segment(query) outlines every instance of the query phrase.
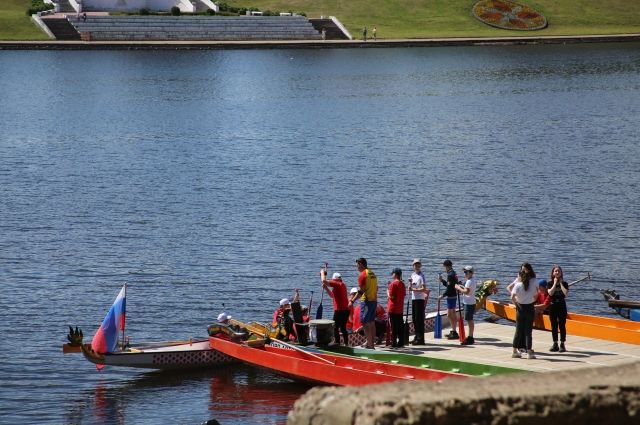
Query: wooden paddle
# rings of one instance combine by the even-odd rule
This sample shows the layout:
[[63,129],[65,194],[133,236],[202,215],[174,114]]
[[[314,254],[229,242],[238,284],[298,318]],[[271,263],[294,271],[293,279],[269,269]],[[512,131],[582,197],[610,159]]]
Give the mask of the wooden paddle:
[[[326,363],[334,365],[336,363],[329,360],[316,355],[305,350],[295,345],[281,340],[277,340],[277,344],[281,344],[288,347],[292,349],[303,353],[318,360],[320,360]],[[236,320],[232,320],[233,324],[244,328],[253,333],[266,339],[271,339],[261,328],[240,322]]]
[[[410,296],[407,296],[407,303],[405,316],[404,329],[404,344],[408,344],[409,342],[409,324],[408,320],[409,310]],[[404,281],[401,281],[403,285],[404,285]],[[405,289],[405,296],[407,291]]]
[[[321,294],[321,300],[316,312],[316,320],[321,319],[322,319],[323,313],[323,299],[324,293],[324,289]],[[324,262],[324,278],[326,279],[328,271],[328,262]]]
[[581,282],[588,280],[591,280],[591,276],[589,271],[587,274],[588,275],[584,277],[575,281],[568,283],[568,285],[569,287]]
[[460,292],[457,292],[458,304],[459,311],[458,326],[459,340],[462,344],[466,338],[464,325],[463,312],[460,296]]

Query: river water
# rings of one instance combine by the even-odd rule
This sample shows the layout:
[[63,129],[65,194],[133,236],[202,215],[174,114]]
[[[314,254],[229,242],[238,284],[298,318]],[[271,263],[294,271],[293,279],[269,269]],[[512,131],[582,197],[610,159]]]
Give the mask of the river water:
[[421,257],[432,289],[443,258],[451,258],[456,268],[474,264],[479,279],[496,278],[509,283],[524,260],[532,263],[540,276],[548,276],[552,263],[562,264],[568,281],[592,272],[594,280],[576,286],[569,298],[571,311],[611,315],[598,290],[615,287],[625,298],[640,298],[636,279],[640,271],[638,187],[640,180],[640,44],[524,46],[388,49],[233,51],[0,52],[0,331],[5,347],[0,352],[0,423],[134,424],[143,423],[196,423],[215,418],[223,424],[283,423],[294,400],[309,388],[249,367],[171,374],[107,368],[99,373],[79,355],[61,355],[68,325],[80,326],[90,339],[124,282],[128,282],[127,333],[135,341],[205,336],[207,326],[223,308],[240,319],[267,320],[279,299],[302,287],[303,301],[319,291],[317,272],[325,260],[352,285],[356,276],[354,258],[366,256],[383,283],[392,267],[410,268],[412,258]]

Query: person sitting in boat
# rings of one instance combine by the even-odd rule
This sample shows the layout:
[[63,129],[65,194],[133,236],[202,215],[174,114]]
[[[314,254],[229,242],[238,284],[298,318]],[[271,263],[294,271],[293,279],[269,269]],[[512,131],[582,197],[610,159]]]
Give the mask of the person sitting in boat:
[[223,312],[218,315],[217,320],[220,323],[228,325],[229,324],[229,320],[233,317],[225,312]]
[[388,317],[387,313],[385,309],[381,304],[377,304],[375,314],[375,330],[376,344],[383,344],[383,339],[387,330]]
[[548,283],[545,279],[538,279],[538,291],[536,300],[534,305],[536,316],[547,312],[551,300],[547,289]]
[[288,298],[282,298],[279,303],[280,307],[274,311],[272,326],[278,329],[279,331],[278,335],[283,337],[285,339],[295,339],[295,333],[293,324],[293,320],[291,316],[291,303]]

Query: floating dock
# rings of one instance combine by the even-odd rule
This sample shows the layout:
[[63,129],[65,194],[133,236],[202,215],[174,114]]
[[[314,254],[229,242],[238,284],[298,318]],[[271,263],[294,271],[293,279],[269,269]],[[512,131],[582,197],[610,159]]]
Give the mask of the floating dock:
[[[533,349],[537,359],[512,358],[512,342],[515,331],[514,325],[480,322],[475,325],[474,336],[475,344],[470,346],[462,346],[458,340],[448,340],[444,337],[447,332],[443,331],[443,339],[433,339],[433,332],[425,334],[425,345],[417,346],[408,346],[401,349],[387,351],[426,356],[437,358],[487,364],[536,372],[543,372],[565,371],[575,369],[608,366],[616,366],[640,360],[640,345],[635,345],[583,337],[568,335],[566,344],[567,352],[561,353],[548,351],[552,344],[551,332],[533,329]],[[382,346],[376,346],[376,350],[388,350]]]

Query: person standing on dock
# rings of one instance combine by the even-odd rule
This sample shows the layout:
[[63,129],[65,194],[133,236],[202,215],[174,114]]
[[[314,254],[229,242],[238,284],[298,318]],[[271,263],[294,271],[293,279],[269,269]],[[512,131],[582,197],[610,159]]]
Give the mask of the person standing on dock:
[[342,333],[345,346],[348,346],[348,334],[346,325],[349,318],[350,311],[349,306],[349,299],[346,287],[342,280],[341,273],[334,273],[331,280],[327,280],[327,271],[325,267],[320,270],[320,275],[323,288],[332,299],[334,312],[333,319],[335,323],[334,330],[334,339],[336,344],[340,345],[340,333]]
[[367,28],[368,27],[364,26],[362,32],[364,42],[368,41],[367,40]]
[[[568,296],[569,286],[563,279],[563,273],[560,266],[554,265],[551,272],[551,280],[552,284],[549,289],[550,303],[549,315],[550,317],[553,344],[550,350],[552,352],[565,352],[567,308],[565,298]],[[558,333],[560,333],[560,344],[558,347]]]
[[424,345],[425,343],[424,339],[425,307],[425,298],[429,291],[426,286],[426,280],[421,268],[422,266],[420,258],[415,258],[412,263],[414,272],[411,275],[409,282],[409,291],[411,292],[412,304],[412,318],[415,330],[415,335],[411,345]]
[[459,338],[459,335],[456,330],[456,326],[458,321],[458,318],[456,310],[457,298],[456,284],[459,283],[457,275],[453,268],[452,263],[448,258],[442,263],[446,274],[446,281],[439,273],[439,280],[442,285],[446,287],[445,291],[442,296],[446,298],[447,306],[447,314],[451,328],[450,332],[446,338],[450,340],[454,340]]
[[349,300],[351,306],[357,297],[361,297],[361,304],[360,319],[363,325],[366,339],[366,344],[365,348],[374,349],[375,335],[375,318],[377,303],[377,293],[378,289],[377,278],[375,274],[368,267],[366,259],[362,257],[356,260],[356,265],[360,274],[358,278],[358,292]]
[[393,280],[389,282],[387,290],[388,304],[387,310],[391,323],[391,343],[392,348],[400,348],[404,347],[404,324],[403,317],[404,303],[406,292],[404,282],[402,282],[402,272],[400,268],[394,268],[391,274]]
[[475,341],[473,336],[474,330],[474,317],[476,304],[475,293],[477,284],[474,275],[474,270],[472,266],[464,266],[464,285],[457,284],[455,289],[463,295],[462,303],[464,304],[464,318],[468,324],[468,335],[461,344],[464,345],[473,345]]
[[513,358],[518,358],[523,357],[519,349],[526,349],[529,359],[534,359],[536,358],[532,349],[532,334],[535,311],[534,305],[536,300],[538,283],[537,282],[535,273],[531,265],[526,262],[522,264],[518,277],[507,288],[511,294],[511,298],[516,307],[516,328],[513,343]]
[[372,30],[372,35],[373,41],[376,41],[377,39],[377,28],[374,26]]

